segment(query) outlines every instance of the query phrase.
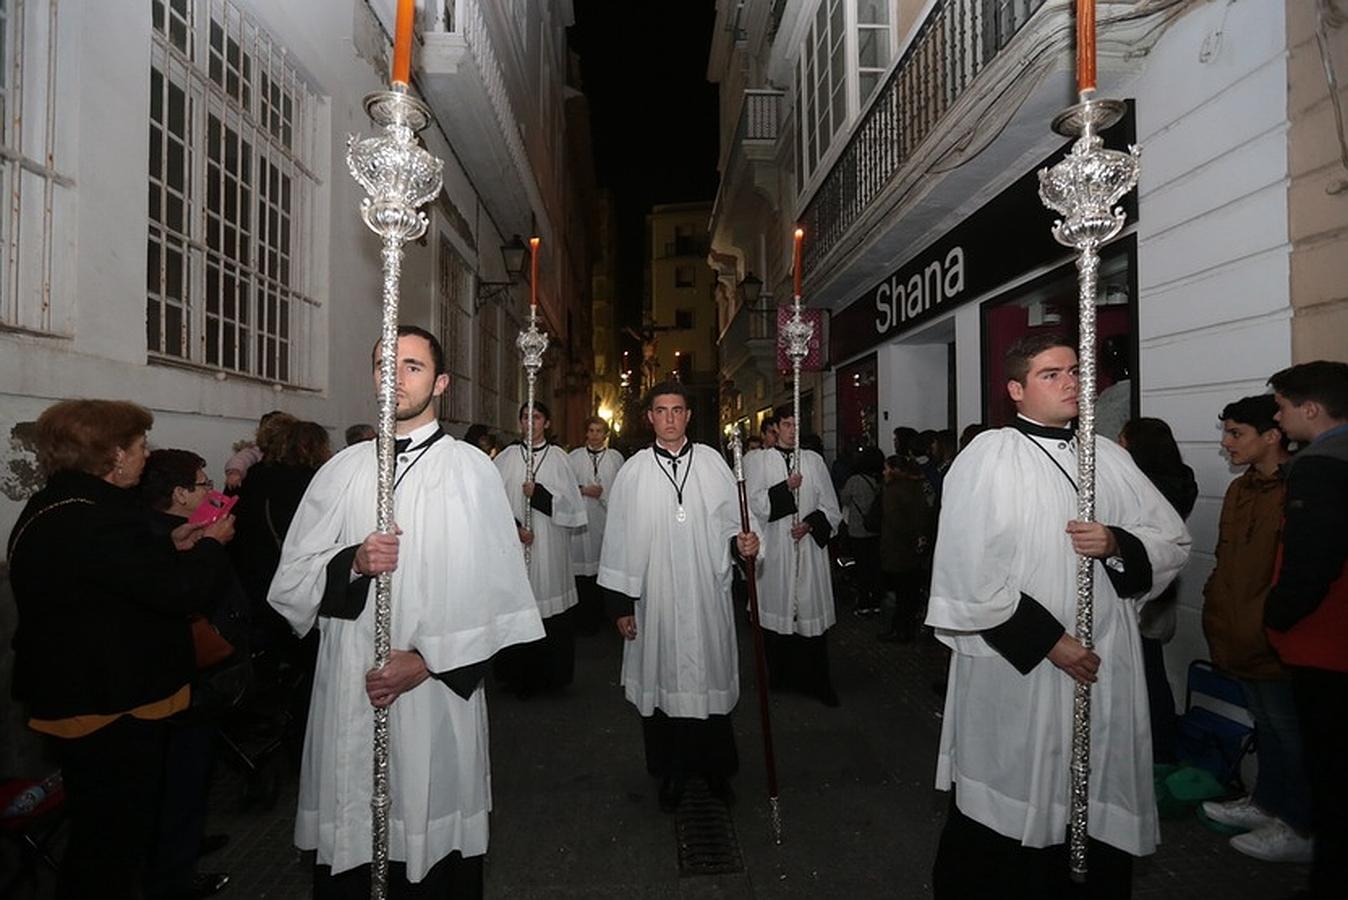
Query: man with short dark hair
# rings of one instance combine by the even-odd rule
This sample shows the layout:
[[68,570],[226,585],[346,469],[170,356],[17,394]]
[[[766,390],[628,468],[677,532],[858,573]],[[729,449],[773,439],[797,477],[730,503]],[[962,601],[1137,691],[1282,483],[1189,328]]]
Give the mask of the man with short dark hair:
[[[314,477],[287,534],[268,599],[301,637],[323,619],[301,774],[295,841],[301,849],[316,850],[315,898],[368,898],[370,889],[373,708],[388,708],[391,803],[389,822],[390,894],[397,897],[415,883],[428,896],[481,897],[490,799],[486,701],[482,681],[489,659],[506,646],[542,638],[543,631],[522,564],[518,537],[499,477],[484,454],[444,433],[436,420],[435,401],[450,385],[437,338],[422,328],[404,325],[398,328],[394,534],[375,531],[378,472],[375,442],[357,443],[334,456]],[[374,580],[381,573],[392,572],[392,651],[386,666],[370,671],[374,653]],[[374,382],[380,381],[376,345]]]
[[1275,576],[1275,564],[1282,524],[1285,487],[1279,468],[1289,460],[1287,440],[1275,421],[1279,406],[1273,395],[1263,394],[1232,402],[1221,410],[1222,446],[1232,465],[1248,468],[1227,487],[1220,516],[1214,567],[1204,588],[1203,626],[1214,665],[1239,680],[1257,731],[1258,775],[1252,793],[1230,801],[1205,801],[1203,811],[1211,820],[1247,830],[1229,839],[1232,847],[1243,854],[1272,862],[1309,862],[1311,857],[1310,820],[1311,799],[1302,756],[1302,744],[1290,677],[1269,642],[1263,626],[1265,601]]
[[1314,846],[1310,888],[1313,897],[1338,897],[1348,882],[1348,771],[1348,593],[1348,363],[1319,361],[1294,365],[1270,377],[1278,408],[1277,421],[1287,436],[1302,446],[1286,468],[1286,495],[1280,558],[1276,580],[1267,597],[1263,616],[1271,642],[1290,672],[1302,733],[1311,793]]
[[591,416],[586,421],[586,442],[571,451],[568,460],[583,499],[586,516],[586,524],[572,530],[571,547],[573,569],[579,601],[575,613],[577,630],[587,634],[597,633],[604,620],[604,601],[596,580],[606,521],[608,492],[624,462],[622,454],[608,446],[609,424],[600,416]]
[[[1177,513],[1116,443],[1096,437],[1096,522],[1077,522],[1077,362],[1075,349],[1059,335],[1036,336],[1014,343],[1007,353],[1007,390],[1019,413],[1014,425],[980,434],[956,458],[945,481],[927,622],[953,651],[938,760],[937,789],[955,791],[932,874],[937,899],[999,897],[1013,885],[1022,897],[1065,896],[1070,883],[1067,848],[1074,683],[1092,684],[1089,877],[1083,897],[1130,897],[1133,857],[1153,852],[1159,831],[1153,790],[1149,711],[1138,626],[1138,606],[1163,591],[1188,559],[1189,535]],[[1094,647],[1088,649],[1069,632],[1076,615],[1076,575],[1079,555],[1094,559]]]
[[[550,408],[537,400],[530,411],[526,403],[519,408],[520,433],[526,435],[532,414],[533,470],[531,474],[523,437],[497,455],[493,461],[504,483],[522,547],[528,547],[527,574],[547,634],[543,640],[512,648],[501,655],[495,668],[497,680],[523,700],[541,691],[562,689],[573,681],[575,653],[574,609],[579,600],[571,562],[572,532],[587,523],[585,504],[564,451],[549,440]],[[530,519],[530,527],[525,527],[526,516]]]
[[777,445],[779,433],[779,416],[775,415],[765,416],[760,425],[760,438],[763,449],[769,449]]
[[688,777],[704,776],[713,795],[729,804],[734,798],[728,779],[738,770],[738,757],[729,716],[739,697],[738,661],[730,576],[734,560],[754,559],[760,547],[756,531],[742,532],[735,481],[717,449],[689,441],[685,432],[692,413],[686,388],[675,381],[653,386],[643,403],[656,440],[649,449],[633,454],[612,484],[597,583],[607,590],[616,627],[625,640],[621,678],[625,695],[641,715],[647,771],[661,780],[658,797],[662,810],[672,812],[678,807]]
[[829,668],[826,632],[836,621],[828,542],[842,521],[842,513],[828,469],[819,453],[797,447],[798,434],[792,406],[777,408],[778,440],[774,449],[763,449],[744,468],[750,508],[764,525],[764,540],[771,554],[758,581],[760,613],[771,683],[776,687],[800,690],[835,708],[839,703]]

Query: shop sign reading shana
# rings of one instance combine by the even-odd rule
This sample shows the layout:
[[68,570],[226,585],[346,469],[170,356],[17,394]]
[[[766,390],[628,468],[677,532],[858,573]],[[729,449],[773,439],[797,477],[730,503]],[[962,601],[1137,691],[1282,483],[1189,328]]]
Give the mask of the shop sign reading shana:
[[933,259],[921,269],[911,269],[911,274],[904,280],[905,270],[894,273],[889,279],[880,283],[873,291],[873,303],[875,311],[875,329],[878,335],[884,335],[892,328],[923,315],[944,301],[953,299],[963,292],[965,285],[965,265],[963,247],[956,245],[941,258]]

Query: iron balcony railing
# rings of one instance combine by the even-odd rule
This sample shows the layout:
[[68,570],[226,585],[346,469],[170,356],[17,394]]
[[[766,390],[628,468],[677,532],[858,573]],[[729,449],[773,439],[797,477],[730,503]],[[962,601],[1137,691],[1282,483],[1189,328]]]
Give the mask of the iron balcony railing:
[[854,129],[847,144],[807,204],[800,219],[810,239],[805,242],[802,264],[807,273],[829,254],[917,149],[935,130],[951,106],[970,88],[977,77],[1041,7],[1045,0],[938,0]]
[[720,164],[721,179],[713,206],[712,221],[717,221],[730,176],[730,162],[735,154],[743,152],[745,147],[752,142],[765,147],[774,147],[780,133],[781,121],[781,99],[784,93],[778,90],[750,89],[744,91],[743,101],[731,141],[723,146]]

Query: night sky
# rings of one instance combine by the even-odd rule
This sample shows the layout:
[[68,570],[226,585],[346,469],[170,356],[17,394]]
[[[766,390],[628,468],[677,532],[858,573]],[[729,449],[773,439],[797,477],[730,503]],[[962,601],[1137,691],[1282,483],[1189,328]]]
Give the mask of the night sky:
[[623,325],[640,323],[643,256],[643,218],[653,204],[713,200],[717,184],[717,87],[705,79],[715,11],[714,0],[574,0],[575,24],[569,31],[571,46],[580,56],[584,94],[590,99],[596,172],[599,185],[613,190],[618,207],[619,314]]

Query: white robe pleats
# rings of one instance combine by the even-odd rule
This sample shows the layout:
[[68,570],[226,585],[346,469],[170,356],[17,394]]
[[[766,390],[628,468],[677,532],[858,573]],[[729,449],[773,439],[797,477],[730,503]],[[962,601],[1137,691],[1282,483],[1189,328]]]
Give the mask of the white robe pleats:
[[571,555],[574,576],[597,576],[601,548],[605,529],[610,491],[616,477],[624,462],[622,454],[616,450],[606,448],[598,453],[593,453],[584,445],[571,451],[568,458],[576,483],[583,486],[598,485],[604,490],[597,498],[582,495],[586,516],[586,524],[572,530]]
[[[978,633],[1008,621],[1025,593],[1047,609],[1072,634],[1076,607],[1076,558],[1064,528],[1077,514],[1075,440],[1031,436],[1012,427],[980,434],[956,459],[945,480],[927,622],[953,651],[936,778],[938,790],[955,786],[958,806],[969,817],[1032,848],[1059,844],[1067,839],[1074,681],[1046,659],[1023,676]],[[1092,693],[1089,834],[1134,856],[1151,853],[1160,837],[1154,799],[1148,704],[1137,621],[1139,605],[1162,591],[1182,568],[1189,554],[1190,536],[1178,514],[1119,446],[1104,438],[1097,439],[1096,521],[1124,529],[1143,544],[1153,573],[1152,588],[1142,597],[1119,597],[1099,561],[1094,576],[1094,643],[1102,662]]]
[[[770,510],[769,489],[788,478],[789,470],[785,456],[774,448],[754,452],[744,460],[745,475],[751,510],[757,520],[766,523],[762,538],[770,553],[758,583],[760,620],[764,628],[780,634],[796,634],[813,637],[823,634],[836,620],[828,547],[820,547],[809,534],[797,542],[791,537],[792,519],[790,515],[769,523]],[[802,479],[797,503],[801,520],[817,510],[821,511],[835,532],[842,521],[842,514],[830,476],[821,457],[813,451],[804,450],[799,463]]]
[[646,717],[658,709],[672,717],[699,718],[731,712],[739,696],[738,660],[733,607],[731,541],[740,530],[737,488],[728,467],[716,449],[699,443],[679,461],[679,478],[683,486],[684,521],[678,521],[679,503],[669,461],[657,459],[651,447],[635,454],[623,467],[612,486],[598,577],[599,585],[634,598],[638,638],[625,642],[621,674],[625,697]]
[[[534,509],[532,516],[533,541],[527,571],[541,615],[546,618],[565,612],[578,602],[571,562],[571,530],[586,524],[586,513],[578,487],[563,450],[554,444],[535,451],[535,483],[544,486],[552,496],[552,512],[549,517]],[[523,445],[517,443],[502,450],[495,459],[515,519],[522,524],[525,520],[525,510],[530,501],[523,493],[522,486],[527,479],[527,466]]]
[[[363,681],[374,660],[374,582],[363,610],[354,621],[318,616],[330,560],[343,549],[361,543],[375,528],[377,472],[374,441],[351,446],[334,457],[313,478],[289,530],[268,599],[302,637],[317,623],[321,638],[303,757],[295,836],[299,848],[317,850],[317,860],[339,873],[371,861],[371,790],[373,715]],[[392,648],[420,652],[432,672],[444,672],[486,660],[505,646],[539,639],[544,631],[519,560],[519,543],[500,481],[487,457],[475,448],[445,435],[424,450],[403,454],[398,465],[403,478],[395,494],[394,520],[402,530],[398,568],[392,578]],[[487,718],[483,689],[464,700],[439,681],[430,679],[398,698],[390,709],[390,857],[406,862],[409,880],[418,882],[435,863],[457,849],[466,857],[486,853],[490,796]],[[414,447],[436,432],[433,424],[412,434]]]

